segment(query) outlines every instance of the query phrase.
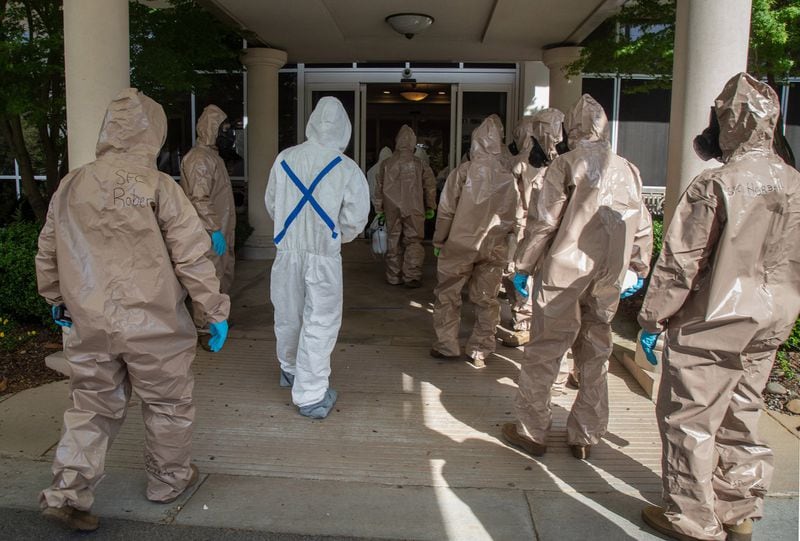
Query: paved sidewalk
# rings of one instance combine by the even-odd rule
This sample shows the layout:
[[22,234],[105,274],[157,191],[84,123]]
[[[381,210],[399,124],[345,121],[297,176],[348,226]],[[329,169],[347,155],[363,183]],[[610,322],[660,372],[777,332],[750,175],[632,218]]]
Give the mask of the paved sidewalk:
[[[197,415],[193,457],[204,475],[195,490],[168,506],[152,504],[144,499],[141,416],[134,396],[127,420],[108,457],[108,476],[98,489],[95,511],[102,517],[101,539],[250,539],[250,532],[272,532],[270,539],[299,539],[298,535],[427,540],[538,539],[661,539],[640,522],[639,513],[644,501],[659,502],[661,449],[652,404],[615,358],[610,364],[611,415],[609,433],[588,463],[572,459],[565,444],[565,421],[575,391],[554,397],[554,421],[548,454],[538,461],[505,445],[498,437],[501,424],[511,419],[521,350],[501,347],[484,370],[474,370],[469,363],[436,361],[426,355],[431,342],[432,256],[426,268],[425,288],[410,290],[384,285],[381,264],[373,260],[362,245],[349,247],[345,254],[345,310],[341,338],[334,352],[332,386],[341,393],[334,413],[322,422],[299,417],[286,390],[279,388],[265,263],[238,262],[230,341],[219,355],[199,350],[195,366]],[[0,472],[7,483],[0,495],[0,520],[13,539],[53,538],[54,532],[35,515],[37,493],[50,481],[49,464],[67,400],[66,383],[59,382],[20,393],[0,403]],[[798,539],[798,461],[800,442],[791,429],[800,419],[762,416],[762,428],[777,454],[775,482],[755,539]],[[466,318],[461,334],[468,335],[471,318]]]

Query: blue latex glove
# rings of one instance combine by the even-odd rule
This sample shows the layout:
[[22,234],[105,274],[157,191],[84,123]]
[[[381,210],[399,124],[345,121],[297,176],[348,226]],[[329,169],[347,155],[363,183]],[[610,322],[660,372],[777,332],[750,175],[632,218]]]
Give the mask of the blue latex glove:
[[513,283],[516,290],[522,297],[526,298],[530,295],[527,289],[527,284],[529,276],[518,272],[513,276]]
[[218,256],[222,256],[226,252],[227,248],[227,244],[224,236],[220,230],[211,233],[212,246],[215,252]]
[[228,324],[226,320],[218,323],[210,323],[209,327],[211,335],[208,345],[212,352],[217,352],[221,350],[226,340],[228,332]]
[[58,306],[54,304],[51,308],[51,314],[55,323],[60,326],[68,328],[72,326],[72,322],[70,320],[64,319],[59,318],[59,309],[65,307],[62,305]]
[[425,218],[428,220],[430,220],[434,218],[435,216],[435,210],[433,209],[427,209],[425,213]]
[[441,252],[441,249],[435,247],[433,250],[435,257],[439,257]]
[[658,365],[658,361],[654,351],[660,333],[651,333],[646,331],[642,331],[640,337],[640,343],[647,359],[650,364],[654,366]]
[[624,299],[629,297],[633,295],[637,292],[643,287],[644,283],[644,278],[639,277],[635,285],[623,291],[620,296],[620,299]]

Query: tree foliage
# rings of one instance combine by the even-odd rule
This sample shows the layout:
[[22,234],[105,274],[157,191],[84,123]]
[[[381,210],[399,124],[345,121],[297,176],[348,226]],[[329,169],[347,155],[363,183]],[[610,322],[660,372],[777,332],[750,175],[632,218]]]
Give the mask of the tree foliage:
[[[569,67],[570,73],[610,73],[628,76],[636,74],[649,75],[655,78],[651,83],[637,87],[637,91],[646,91],[655,87],[669,87],[672,75],[676,12],[676,0],[636,0],[625,5],[618,15],[607,21],[586,40],[581,58]],[[752,0],[751,28],[748,61],[748,70],[756,76],[766,78],[774,86],[792,76],[800,75],[800,0]]]
[[[64,70],[64,42],[62,0],[0,0],[0,141],[19,164],[23,193],[38,220],[44,220],[49,198],[67,170],[66,109]],[[210,80],[200,72],[242,69],[237,59],[242,39],[196,4],[195,0],[171,0],[172,7],[164,9],[150,8],[134,1],[130,2],[131,83],[168,107],[176,95],[204,89]],[[34,179],[34,174],[46,173],[47,182],[41,185]]]
[[184,95],[191,91],[200,92],[207,89],[210,79],[203,73],[238,71],[242,69],[238,57],[243,45],[241,38],[209,13],[198,7],[193,0],[171,0],[172,7],[168,9],[151,8],[136,2],[130,3],[131,77],[131,84],[165,105],[170,104],[177,95]]

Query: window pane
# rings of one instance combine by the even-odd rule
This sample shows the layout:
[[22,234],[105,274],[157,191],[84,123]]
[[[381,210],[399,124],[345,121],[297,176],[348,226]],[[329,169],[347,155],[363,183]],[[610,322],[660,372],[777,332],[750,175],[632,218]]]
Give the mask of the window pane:
[[187,93],[176,96],[171,99],[162,99],[161,103],[167,117],[167,136],[166,141],[157,159],[158,170],[174,176],[180,176],[180,162],[193,145],[191,134],[191,128],[193,121],[191,117],[191,94]]
[[641,173],[644,186],[666,186],[666,175],[671,91],[667,89],[652,90],[645,92],[631,93],[632,90],[643,85],[644,81],[622,80],[619,106],[617,152],[637,166]]
[[297,93],[297,73],[279,73],[279,151],[297,144],[297,116],[298,112]]
[[800,83],[794,82],[789,85],[788,103],[786,113],[786,130],[785,134],[794,155],[796,161],[800,161]]
[[[614,95],[614,80],[606,78],[598,78],[584,77],[582,81],[582,92],[590,94],[603,108],[609,120],[612,118]],[[562,111],[566,114],[568,111]]]

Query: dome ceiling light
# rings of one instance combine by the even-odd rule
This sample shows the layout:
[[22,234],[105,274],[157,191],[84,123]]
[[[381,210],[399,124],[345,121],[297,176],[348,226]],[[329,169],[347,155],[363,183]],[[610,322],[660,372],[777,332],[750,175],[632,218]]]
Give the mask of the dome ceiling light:
[[428,15],[416,13],[398,13],[387,16],[385,20],[394,30],[403,35],[408,39],[412,39],[417,33],[421,32],[431,26],[434,22],[434,18]]
[[406,91],[399,93],[403,98],[407,100],[416,102],[424,100],[428,95],[428,93],[419,91]]

